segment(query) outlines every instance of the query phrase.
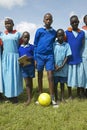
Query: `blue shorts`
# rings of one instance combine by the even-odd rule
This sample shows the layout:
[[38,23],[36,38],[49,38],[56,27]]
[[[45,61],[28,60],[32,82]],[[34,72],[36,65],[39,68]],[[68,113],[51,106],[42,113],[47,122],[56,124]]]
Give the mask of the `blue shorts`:
[[57,84],[58,82],[63,83],[67,83],[67,77],[54,76],[54,84]]
[[45,65],[46,71],[48,71],[52,70],[50,71],[54,70],[54,56],[52,54],[48,55],[37,54],[37,70],[39,71],[43,71]]
[[26,67],[22,68],[22,75],[24,78],[31,77],[29,78],[34,78],[35,76],[35,70],[34,66],[29,66],[31,67]]

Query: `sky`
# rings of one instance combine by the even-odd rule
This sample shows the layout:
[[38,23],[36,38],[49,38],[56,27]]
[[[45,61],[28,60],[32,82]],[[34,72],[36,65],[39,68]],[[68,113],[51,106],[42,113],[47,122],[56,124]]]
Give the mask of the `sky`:
[[53,20],[52,27],[57,30],[57,29],[61,28],[65,30],[70,26],[69,19],[72,15],[77,15],[80,21],[79,28],[80,28],[84,25],[83,20],[84,15],[86,15],[87,13],[87,0],[0,0],[0,31],[4,31],[4,19],[7,17],[9,17],[13,19],[15,24],[14,29],[16,29],[20,32],[22,33],[22,32],[26,31],[30,32],[31,37],[29,42],[33,44],[33,42],[36,30],[38,29],[36,28],[42,27],[44,25],[43,20],[44,15],[47,13],[51,13],[53,17]]

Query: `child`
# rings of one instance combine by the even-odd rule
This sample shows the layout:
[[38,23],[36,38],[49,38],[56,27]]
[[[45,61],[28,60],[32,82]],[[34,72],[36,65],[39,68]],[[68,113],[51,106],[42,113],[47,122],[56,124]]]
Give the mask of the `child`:
[[81,94],[83,89],[84,83],[84,78],[83,73],[84,73],[82,61],[82,54],[81,52],[83,44],[84,38],[84,32],[82,31],[78,28],[79,22],[78,17],[75,15],[73,15],[72,17],[71,15],[70,22],[71,27],[67,29],[69,30],[66,31],[66,34],[67,40],[70,45],[72,51],[72,55],[69,57],[68,62],[69,66],[68,71],[68,93],[69,99],[72,99],[72,96],[71,87],[77,87],[77,95],[80,96],[82,96],[79,94]]
[[[3,90],[2,77],[2,68],[1,65],[2,67],[1,63],[1,59],[2,51],[2,47],[0,45],[0,100],[1,102],[3,98],[2,94]],[[0,34],[0,38],[2,34],[2,33],[1,31]],[[1,38],[0,41],[1,43]]]
[[86,90],[86,98],[87,96],[87,15],[85,15],[83,19],[83,20],[85,24],[82,28],[85,33],[85,43],[83,47],[83,51],[82,56],[84,68],[85,72],[85,76],[84,80],[85,82],[84,86]]
[[43,83],[42,84],[43,75],[44,65],[46,68],[48,78],[50,93],[52,100],[52,104],[55,104],[54,97],[54,89],[53,91],[54,85],[53,77],[54,63],[53,47],[53,44],[55,40],[56,35],[56,31],[51,27],[52,21],[53,23],[53,18],[51,14],[49,13],[48,13],[44,15],[44,17],[43,21],[45,25],[43,26],[45,27],[40,28],[36,31],[35,40],[34,38],[35,54],[35,63],[37,64],[38,76],[38,83],[39,93],[42,93],[43,92],[42,88],[43,89],[42,85]]
[[60,82],[61,92],[61,101],[65,102],[64,97],[64,83],[67,83],[67,78],[68,72],[67,68],[68,70],[67,61],[68,57],[71,55],[71,51],[70,47],[68,43],[64,42],[64,36],[65,38],[64,30],[62,29],[58,29],[57,32],[57,39],[54,44],[54,54],[55,64],[54,79],[54,89],[55,95],[55,99],[58,103],[58,97],[57,88],[58,82]]
[[20,67],[18,61],[19,55],[18,51],[19,45],[20,33],[15,30],[13,30],[14,23],[12,19],[10,18],[6,18],[5,21],[5,26],[6,30],[2,36],[1,37],[2,42],[1,43],[3,47],[2,58],[2,71],[3,77],[2,75],[3,81],[3,92],[6,97],[11,101],[13,102],[11,103],[17,103],[18,101],[17,96],[23,91],[23,87],[22,83],[23,85]]
[[21,65],[22,67],[22,74],[25,81],[26,89],[27,94],[28,98],[25,104],[25,105],[29,105],[31,100],[32,95],[33,81],[31,80],[35,77],[35,73],[34,60],[34,56],[33,58],[34,52],[34,46],[30,44],[29,45],[30,35],[29,33],[25,31],[22,36],[22,42],[23,42],[21,46],[19,48],[19,53],[20,57],[26,54],[28,57],[30,61],[30,64],[23,66],[23,64]]

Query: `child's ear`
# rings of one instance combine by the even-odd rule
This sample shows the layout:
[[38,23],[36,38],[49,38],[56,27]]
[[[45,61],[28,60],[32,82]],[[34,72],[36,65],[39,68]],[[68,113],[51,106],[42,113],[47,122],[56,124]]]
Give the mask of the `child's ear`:
[[11,24],[14,26],[14,23]]

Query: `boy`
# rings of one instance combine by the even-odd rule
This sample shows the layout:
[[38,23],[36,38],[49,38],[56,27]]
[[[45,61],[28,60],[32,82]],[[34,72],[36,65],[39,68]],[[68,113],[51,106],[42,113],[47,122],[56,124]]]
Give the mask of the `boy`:
[[54,44],[54,54],[55,64],[54,79],[54,89],[55,95],[55,99],[58,103],[58,97],[57,88],[58,82],[60,83],[61,93],[61,101],[64,102],[65,102],[64,97],[64,83],[67,83],[68,71],[67,61],[69,56],[71,55],[71,51],[70,47],[68,43],[64,42],[64,36],[65,38],[64,30],[62,29],[58,29],[57,32],[57,39]]
[[52,99],[52,103],[53,105],[56,104],[54,100],[54,88],[53,90],[54,86],[53,75],[54,65],[54,61],[53,48],[53,44],[55,40],[56,36],[56,31],[51,27],[52,21],[53,23],[53,18],[51,14],[49,13],[48,13],[44,15],[44,20],[43,18],[44,26],[45,27],[39,28],[36,32],[36,33],[34,41],[35,51],[35,64],[37,65],[38,75],[38,84],[39,94],[43,92],[42,88],[43,90],[42,84],[43,74],[44,66],[45,66],[47,73],[49,85],[50,93]]

